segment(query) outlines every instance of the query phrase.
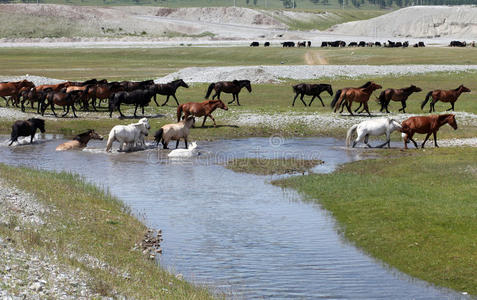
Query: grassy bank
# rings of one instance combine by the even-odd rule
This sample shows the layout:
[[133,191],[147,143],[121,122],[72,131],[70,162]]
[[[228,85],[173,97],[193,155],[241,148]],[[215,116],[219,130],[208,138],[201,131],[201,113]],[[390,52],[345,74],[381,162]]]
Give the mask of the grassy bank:
[[345,165],[333,174],[302,176],[276,181],[279,186],[296,189],[312,201],[318,202],[326,209],[331,212],[343,231],[346,238],[373,256],[410,275],[443,286],[477,295],[477,279],[474,274],[477,267],[477,246],[475,242],[477,238],[477,149],[463,148],[412,151],[412,155],[402,156],[392,150],[382,159],[361,161]]
[[29,74],[69,80],[85,80],[93,77],[104,78],[111,80],[156,78],[186,67],[228,66],[239,65],[295,65],[306,64],[305,55],[309,51],[308,57],[318,55],[326,60],[330,64],[349,65],[364,64],[379,65],[402,64],[473,64],[477,59],[477,51],[472,48],[457,49],[437,47],[397,49],[379,48],[349,48],[337,49],[315,47],[311,48],[280,48],[277,43],[272,41],[272,47],[268,48],[260,47],[256,48],[244,47],[193,47],[159,48],[94,49],[48,48],[0,48],[0,63],[2,67],[1,76],[9,76]]
[[[163,270],[142,254],[141,250],[132,250],[136,243],[140,242],[147,228],[130,214],[129,210],[117,199],[86,182],[77,176],[66,173],[57,173],[0,165],[0,177],[8,183],[33,194],[46,205],[55,209],[54,215],[48,216],[48,224],[31,231],[26,230],[19,232],[4,226],[0,226],[1,234],[14,240],[19,247],[32,252],[47,254],[55,253],[59,258],[60,262],[82,270],[91,278],[91,287],[93,291],[106,296],[118,293],[128,298],[145,299],[207,299],[211,298],[207,290],[195,287],[188,283],[178,279]],[[109,265],[109,269],[94,268],[78,258],[92,256]],[[130,278],[125,278],[124,273],[130,274]]]
[[259,158],[243,158],[241,159],[236,159],[228,161],[225,165],[225,167],[236,172],[242,172],[260,175],[277,175],[309,172],[315,166],[324,163],[320,160],[307,160],[292,158],[269,159]]

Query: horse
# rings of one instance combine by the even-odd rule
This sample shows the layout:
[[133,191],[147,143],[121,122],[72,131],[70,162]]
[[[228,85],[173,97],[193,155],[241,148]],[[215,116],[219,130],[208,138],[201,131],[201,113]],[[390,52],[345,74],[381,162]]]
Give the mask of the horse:
[[400,123],[393,119],[389,118],[379,118],[377,119],[367,120],[362,122],[358,124],[353,125],[347,132],[346,141],[346,147],[350,145],[352,138],[355,132],[357,133],[357,137],[353,143],[352,147],[354,148],[358,142],[364,142],[367,146],[371,148],[371,145],[368,144],[368,140],[369,136],[379,136],[385,134],[386,136],[386,142],[376,147],[381,148],[387,144],[389,149],[390,145],[390,137],[391,133],[397,130],[401,131],[402,127]]
[[353,115],[353,113],[351,110],[351,106],[353,101],[363,103],[365,109],[369,116],[371,116],[367,103],[373,91],[377,90],[382,88],[382,86],[373,82],[369,82],[371,83],[365,88],[349,88],[340,92],[339,98],[336,102],[333,99],[332,106],[334,101],[335,102],[334,113],[340,107],[343,101],[346,101],[346,107],[350,114]]
[[176,140],[176,149],[178,148],[179,144],[181,138],[183,138],[185,143],[185,148],[188,149],[188,145],[187,140],[189,133],[190,129],[195,123],[195,118],[192,116],[188,116],[183,120],[177,123],[169,124],[162,126],[155,134],[156,145],[158,145],[160,141],[163,145],[163,149],[168,149],[168,143],[172,140]]
[[137,89],[144,89],[144,87],[148,86],[153,85],[155,84],[153,80],[147,80],[138,82],[129,81],[125,81],[119,82],[119,85],[123,87],[125,91],[131,92]]
[[51,89],[51,90],[56,92],[60,91],[65,88],[69,86],[69,82],[64,82],[57,84],[53,85],[49,85],[45,84],[46,85],[40,85],[35,87],[37,92],[41,91],[45,89]]
[[45,100],[47,95],[51,90],[52,89],[47,89],[37,92],[35,88],[33,87],[27,90],[23,90],[20,94],[22,98],[21,105],[21,109],[24,113],[25,111],[25,101],[29,101],[33,110],[34,106],[34,103],[37,102],[37,113],[40,114],[40,109],[42,104]]
[[25,80],[21,80],[23,81],[11,82],[0,82],[0,97],[2,97],[6,102],[6,106],[8,106],[8,101],[5,97],[9,96],[12,101],[12,105],[13,103],[17,104],[18,102],[18,95],[21,89],[25,87],[34,87],[34,85],[31,81]]
[[114,141],[120,142],[119,151],[124,151],[125,144],[128,147],[126,151],[130,149],[129,147],[141,142],[144,136],[147,136],[150,126],[147,118],[141,118],[139,122],[127,125],[117,125],[112,128],[109,134],[106,150],[106,152],[110,152]]
[[101,104],[101,100],[108,99],[115,93],[126,90],[120,83],[115,82],[111,82],[111,83],[88,85],[85,91],[85,97],[83,105],[84,109],[88,109],[88,104],[87,97],[91,98],[92,102],[93,110],[97,112],[96,105],[96,99],[99,99],[99,105]]
[[182,112],[184,113],[184,118],[187,118],[190,114],[196,117],[200,117],[204,116],[202,127],[204,127],[207,116],[212,119],[214,123],[214,127],[216,127],[216,123],[214,119],[211,114],[215,109],[220,108],[224,110],[228,110],[228,107],[219,99],[215,100],[207,100],[201,103],[195,102],[191,102],[179,105],[177,109],[177,121],[179,122],[181,118]]
[[329,84],[313,84],[301,83],[296,85],[295,86],[294,84],[293,89],[296,94],[293,100],[292,105],[293,107],[296,99],[297,99],[298,95],[300,95],[300,99],[305,106],[306,107],[307,106],[303,99],[304,95],[313,96],[308,106],[311,106],[312,102],[317,96],[323,107],[325,106],[320,96],[321,92],[326,91],[328,92],[331,97],[333,94],[332,86]]
[[89,130],[74,137],[74,139],[70,141],[63,143],[56,147],[56,151],[62,151],[76,149],[82,149],[86,147],[89,141],[89,140],[93,139],[98,140],[103,140],[103,137],[97,133],[92,129],[89,129]]
[[131,92],[127,92],[123,91],[112,94],[109,99],[109,106],[110,118],[112,117],[112,113],[116,107],[122,118],[126,117],[122,113],[120,109],[121,103],[128,104],[135,104],[134,118],[138,116],[136,115],[138,106],[141,106],[142,110],[142,114],[144,115],[144,107],[149,105],[151,98],[156,94],[156,89],[153,84],[147,89],[143,90],[139,89]]
[[221,92],[228,93],[232,93],[233,97],[233,101],[227,103],[230,104],[237,100],[237,105],[240,106],[239,99],[238,95],[242,88],[246,87],[250,94],[252,91],[250,80],[234,80],[232,81],[223,81],[210,84],[204,99],[208,99],[214,89],[216,93],[212,98],[214,100],[216,96],[219,100]]
[[[346,87],[348,88],[338,89],[340,90],[336,91],[335,96],[332,101],[331,103],[331,107],[334,108],[342,92],[344,92],[352,88],[350,87]],[[368,87],[371,83],[371,81],[369,81],[367,82],[358,88],[364,88]],[[342,113],[344,109],[345,105],[345,102],[342,103],[342,104],[340,113]],[[360,105],[358,108],[362,105],[360,103]],[[357,111],[356,109],[355,112]]]
[[66,112],[61,116],[64,117],[69,113],[70,106],[73,112],[74,118],[77,118],[75,105],[74,105],[76,101],[80,98],[83,91],[78,90],[76,91],[66,92],[66,88],[62,91],[59,92],[51,91],[46,95],[47,103],[41,103],[41,113],[43,117],[45,111],[48,106],[50,106],[53,113],[56,118],[57,115],[54,109],[54,104],[61,106],[66,107]]
[[389,114],[388,106],[391,100],[394,101],[400,101],[402,105],[402,108],[398,110],[404,112],[405,114],[406,102],[410,95],[415,92],[420,92],[423,90],[416,86],[412,85],[406,88],[396,89],[389,88],[381,92],[380,97],[379,95],[378,100],[381,105],[380,113],[384,110]]
[[[162,95],[166,95],[167,96],[166,101],[160,106],[165,106],[169,100],[169,97],[172,96],[175,100],[178,106],[180,104],[179,103],[175,95],[176,91],[179,87],[183,87],[188,88],[190,87],[181,79],[180,79],[164,84],[155,84],[156,89],[156,93]],[[157,106],[159,106],[156,100],[156,94],[154,96],[154,102],[155,102]]]
[[69,84],[69,86],[85,86],[91,84],[106,84],[109,82],[105,79],[103,79],[99,81],[98,80],[94,78],[94,79],[87,80],[82,82],[68,82]]
[[449,124],[456,131],[458,127],[454,114],[443,114],[441,115],[419,116],[411,117],[407,119],[402,122],[402,136],[404,140],[404,145],[405,149],[408,149],[407,145],[411,140],[417,149],[419,147],[413,138],[414,133],[427,134],[423,143],[421,147],[423,148],[430,135],[433,134],[435,147],[438,147],[437,142],[437,132],[442,125]]
[[23,120],[14,121],[16,122],[12,126],[11,139],[9,145],[10,147],[13,142],[17,141],[19,136],[31,136],[30,143],[32,143],[37,129],[39,129],[41,133],[45,133],[45,121],[41,119],[35,118],[31,118],[25,121]]
[[471,92],[471,90],[466,87],[462,84],[455,89],[451,90],[435,90],[431,91],[427,94],[425,99],[420,106],[422,110],[426,104],[432,96],[432,100],[430,104],[430,108],[429,112],[435,111],[435,103],[439,101],[446,102],[450,102],[452,107],[445,111],[450,111],[450,110],[454,111],[454,105],[460,95],[465,92]]

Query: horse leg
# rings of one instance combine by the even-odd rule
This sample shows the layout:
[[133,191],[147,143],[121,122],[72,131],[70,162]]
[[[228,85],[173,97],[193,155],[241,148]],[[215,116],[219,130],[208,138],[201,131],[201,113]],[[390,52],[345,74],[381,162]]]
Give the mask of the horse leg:
[[[311,99],[311,100],[308,106],[311,106],[312,103],[316,97],[315,94]],[[306,107],[306,104],[305,105]]]
[[154,98],[153,99],[157,107],[159,106],[159,105],[156,98],[156,94],[154,94]]
[[205,115],[203,120],[202,127],[204,127],[206,121],[207,115]]
[[[96,102],[95,104],[96,101],[92,101],[92,106],[94,111],[97,112],[96,106]],[[101,99],[99,99],[99,105],[101,103]]]
[[[357,107],[354,111],[356,114],[361,107],[362,107],[362,103],[360,103],[358,107]],[[360,113],[363,111],[359,112]]]
[[351,103],[346,102],[345,104],[348,111],[353,117],[354,115],[351,109]]
[[[229,104],[233,103],[235,100],[235,96],[237,95],[233,94],[232,93],[233,99],[233,100],[227,103]],[[221,97],[217,98],[220,99],[220,98]]]
[[385,146],[387,143],[389,149],[390,147],[390,132],[386,132],[386,142],[380,145],[376,146],[376,148],[381,148]]
[[302,103],[303,103],[305,107],[307,106],[303,99],[304,98],[304,94],[303,92],[300,96],[300,99]]
[[[34,143],[33,142],[34,136],[35,136],[35,132],[34,131],[31,135],[30,144]],[[36,129],[35,130],[36,132]]]
[[137,118],[136,112],[137,112],[138,105],[137,102],[135,106],[134,117]]
[[207,115],[213,120],[214,126],[215,128],[216,126],[216,122],[212,115],[211,114]]
[[160,106],[164,106],[168,103],[169,97],[169,96],[168,94],[164,103]]
[[51,109],[55,117],[57,117],[57,115],[54,109],[54,105],[53,100],[51,104]]
[[174,93],[172,96],[175,100],[178,107],[180,105],[177,98],[176,97]]
[[176,149],[177,149],[179,145],[180,139],[177,139],[176,144]]
[[372,148],[372,147],[368,142],[369,138],[369,134],[366,134],[364,139],[364,143],[370,148]]
[[[66,105],[66,112],[61,116],[64,117],[69,113],[70,106],[68,105]],[[63,106],[63,109],[65,109],[65,106]]]
[[72,108],[73,114],[75,118],[77,118],[76,111],[74,104],[73,103]]
[[325,107],[324,103],[321,97],[320,96],[319,94],[318,96],[317,96],[320,101],[322,105],[322,107]]
[[[239,97],[237,92],[236,97],[237,105],[240,106]],[[306,105],[305,104],[305,106],[306,106]]]
[[405,100],[401,100],[402,108],[398,110],[401,111],[404,113],[405,113],[406,103],[406,101]]
[[144,105],[141,106],[142,110],[142,114],[144,117]]
[[292,103],[292,107],[293,107],[297,98],[299,94],[300,93],[296,93],[296,94],[294,98]]
[[369,108],[367,102],[364,102],[364,108],[368,114],[369,117],[371,117],[371,115],[369,111]]
[[366,136],[362,133],[364,133],[362,130],[360,133],[359,131],[357,137],[353,143],[352,148],[353,148],[360,142],[362,142],[365,137]]
[[434,141],[435,147],[439,148],[438,144],[437,143],[437,132],[433,132]]
[[429,137],[430,137],[431,133],[428,133],[425,138],[424,142],[423,142],[421,147],[424,148],[424,146]]
[[117,108],[121,118],[125,118],[125,114],[124,116],[120,109],[120,104],[119,102]]
[[450,111],[450,110],[454,111],[454,103],[456,102],[451,102],[451,108],[450,108],[445,111]]

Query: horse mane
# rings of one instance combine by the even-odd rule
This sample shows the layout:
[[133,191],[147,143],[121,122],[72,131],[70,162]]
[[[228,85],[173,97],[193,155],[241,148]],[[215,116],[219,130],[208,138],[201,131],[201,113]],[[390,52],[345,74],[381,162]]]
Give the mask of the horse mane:
[[169,84],[180,82],[184,80],[182,79],[178,79],[174,80],[168,83],[171,83]]
[[43,125],[44,127],[45,121],[45,120],[37,118],[31,118],[29,119],[28,120],[28,121],[33,123],[38,126],[41,125]]
[[89,129],[87,129],[89,130],[85,132],[78,135],[73,138],[73,140],[80,141],[81,141],[81,137],[82,138],[89,135],[90,133],[94,131],[95,130]]
[[363,85],[358,88],[366,88],[370,86],[372,82],[370,81],[367,82]]

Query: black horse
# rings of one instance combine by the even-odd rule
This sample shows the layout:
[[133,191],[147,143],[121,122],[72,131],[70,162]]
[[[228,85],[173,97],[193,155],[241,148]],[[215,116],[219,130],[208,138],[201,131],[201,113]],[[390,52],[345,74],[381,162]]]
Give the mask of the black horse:
[[12,125],[11,140],[8,146],[11,146],[13,142],[17,141],[19,136],[31,136],[30,144],[32,142],[37,129],[40,129],[41,133],[45,133],[45,121],[41,119],[35,118],[31,118],[25,121],[23,120],[14,121],[16,122]]
[[323,107],[325,106],[320,96],[321,92],[326,91],[328,92],[330,96],[333,96],[333,92],[332,87],[330,84],[311,84],[301,83],[299,84],[295,85],[294,84],[293,89],[296,94],[293,100],[292,106],[294,106],[295,102],[296,98],[297,100],[298,95],[300,95],[300,99],[305,106],[307,106],[303,99],[304,95],[313,96],[308,106],[311,106],[312,102],[317,96]]
[[214,100],[216,96],[219,100],[221,92],[228,93],[232,93],[233,97],[233,101],[227,103],[230,104],[237,100],[237,105],[240,106],[239,99],[238,95],[242,88],[246,87],[249,92],[252,92],[251,83],[250,85],[250,80],[234,80],[232,81],[223,81],[210,84],[206,93],[205,97],[207,100],[214,89],[216,93],[212,98]]
[[[175,100],[178,106],[180,104],[179,103],[175,95],[176,91],[178,87],[182,87],[189,88],[189,86],[181,79],[180,79],[164,84],[155,84],[156,92],[158,94],[167,96],[166,101],[160,106],[164,106],[166,105],[168,101],[170,96],[172,96]],[[157,106],[159,106],[156,100],[156,93],[154,96],[154,102],[155,102]]]
[[156,89],[154,85],[152,85],[145,89],[138,89],[131,92],[127,92],[123,91],[112,94],[109,100],[109,106],[110,118],[112,117],[112,113],[116,107],[121,117],[126,117],[122,113],[120,109],[121,104],[135,104],[134,118],[138,116],[136,115],[138,106],[141,106],[142,110],[142,114],[144,115],[144,107],[149,105],[151,99],[156,93]]
[[144,89],[151,85],[154,85],[154,81],[152,80],[147,80],[138,82],[129,81],[125,81],[119,82],[119,85],[124,88],[124,90],[129,92],[133,91],[137,89]]

